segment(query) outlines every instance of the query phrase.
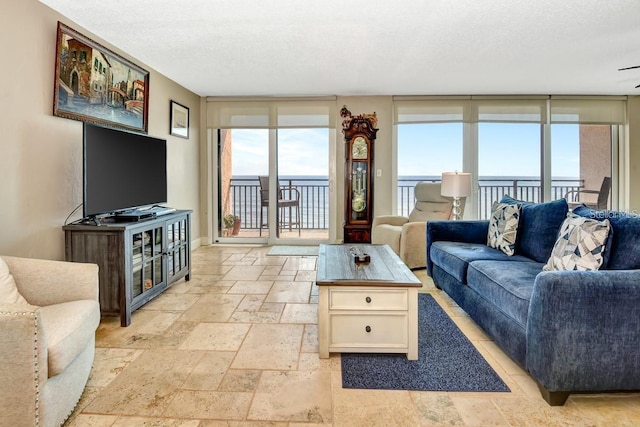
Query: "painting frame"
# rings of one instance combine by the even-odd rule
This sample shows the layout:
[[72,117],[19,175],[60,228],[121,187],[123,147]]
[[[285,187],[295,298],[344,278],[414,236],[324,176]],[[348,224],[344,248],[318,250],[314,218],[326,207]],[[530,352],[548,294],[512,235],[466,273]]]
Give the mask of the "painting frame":
[[189,132],[190,116],[189,108],[172,100],[170,102],[170,130],[169,128],[170,135],[180,137],[185,139],[189,139]]
[[53,115],[60,117],[143,133],[148,133],[149,72],[59,21],[57,31],[53,107]]

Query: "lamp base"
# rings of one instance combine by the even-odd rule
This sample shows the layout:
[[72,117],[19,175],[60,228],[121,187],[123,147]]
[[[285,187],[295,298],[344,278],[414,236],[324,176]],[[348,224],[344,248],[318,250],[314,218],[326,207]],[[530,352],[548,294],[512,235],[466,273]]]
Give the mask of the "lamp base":
[[458,197],[453,197],[453,207],[452,211],[453,215],[453,220],[460,220],[461,218],[460,214],[461,214],[460,202],[460,198]]

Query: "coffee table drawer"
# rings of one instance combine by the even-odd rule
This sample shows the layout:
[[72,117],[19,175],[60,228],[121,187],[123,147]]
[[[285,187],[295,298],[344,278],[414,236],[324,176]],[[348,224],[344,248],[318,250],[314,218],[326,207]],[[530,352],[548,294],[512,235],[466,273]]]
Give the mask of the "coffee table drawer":
[[343,313],[330,315],[330,346],[341,347],[355,347],[362,346],[383,348],[386,347],[401,347],[406,348],[408,345],[408,334],[407,329],[408,321],[408,317],[406,313],[383,314]]
[[348,289],[331,289],[329,297],[329,310],[408,310],[408,291],[405,289],[391,290],[373,289],[360,289],[356,290]]

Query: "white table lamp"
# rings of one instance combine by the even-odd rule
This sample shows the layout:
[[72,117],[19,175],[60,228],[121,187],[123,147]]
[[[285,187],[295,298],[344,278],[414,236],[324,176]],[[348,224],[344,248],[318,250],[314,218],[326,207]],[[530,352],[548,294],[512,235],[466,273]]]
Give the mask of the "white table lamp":
[[441,195],[447,197],[453,197],[453,216],[454,220],[459,220],[461,212],[460,205],[460,198],[470,196],[471,194],[471,173],[447,172],[442,172],[441,191]]

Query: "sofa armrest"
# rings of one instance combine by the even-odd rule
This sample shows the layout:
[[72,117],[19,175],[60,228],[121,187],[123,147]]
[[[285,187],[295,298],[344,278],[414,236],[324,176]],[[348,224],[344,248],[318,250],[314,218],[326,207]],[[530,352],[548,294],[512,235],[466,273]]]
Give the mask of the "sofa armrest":
[[430,260],[430,249],[433,242],[438,241],[464,242],[471,243],[486,243],[489,224],[489,220],[466,220],[452,221],[449,220],[445,221],[431,221],[427,222],[426,231],[426,259],[428,274],[431,275],[432,271],[432,263]]
[[372,231],[376,226],[386,224],[394,226],[401,226],[408,222],[408,218],[403,216],[389,215],[383,215],[374,217],[372,224]]
[[527,325],[527,369],[545,389],[551,392],[624,390],[640,390],[640,358],[637,347],[640,340],[640,270],[604,270],[600,271],[564,271],[542,272],[536,278],[530,303]]
[[27,414],[35,414],[38,402],[38,390],[42,390],[48,376],[47,349],[47,343],[40,314],[40,308],[32,305],[18,304],[0,304],[0,366],[2,366],[2,375],[0,375],[0,411],[6,419],[10,419],[16,425],[35,425],[33,417],[29,418]]
[[19,291],[31,305],[44,306],[78,300],[89,299],[98,300],[98,268],[97,264],[79,263],[3,256],[15,281]]

